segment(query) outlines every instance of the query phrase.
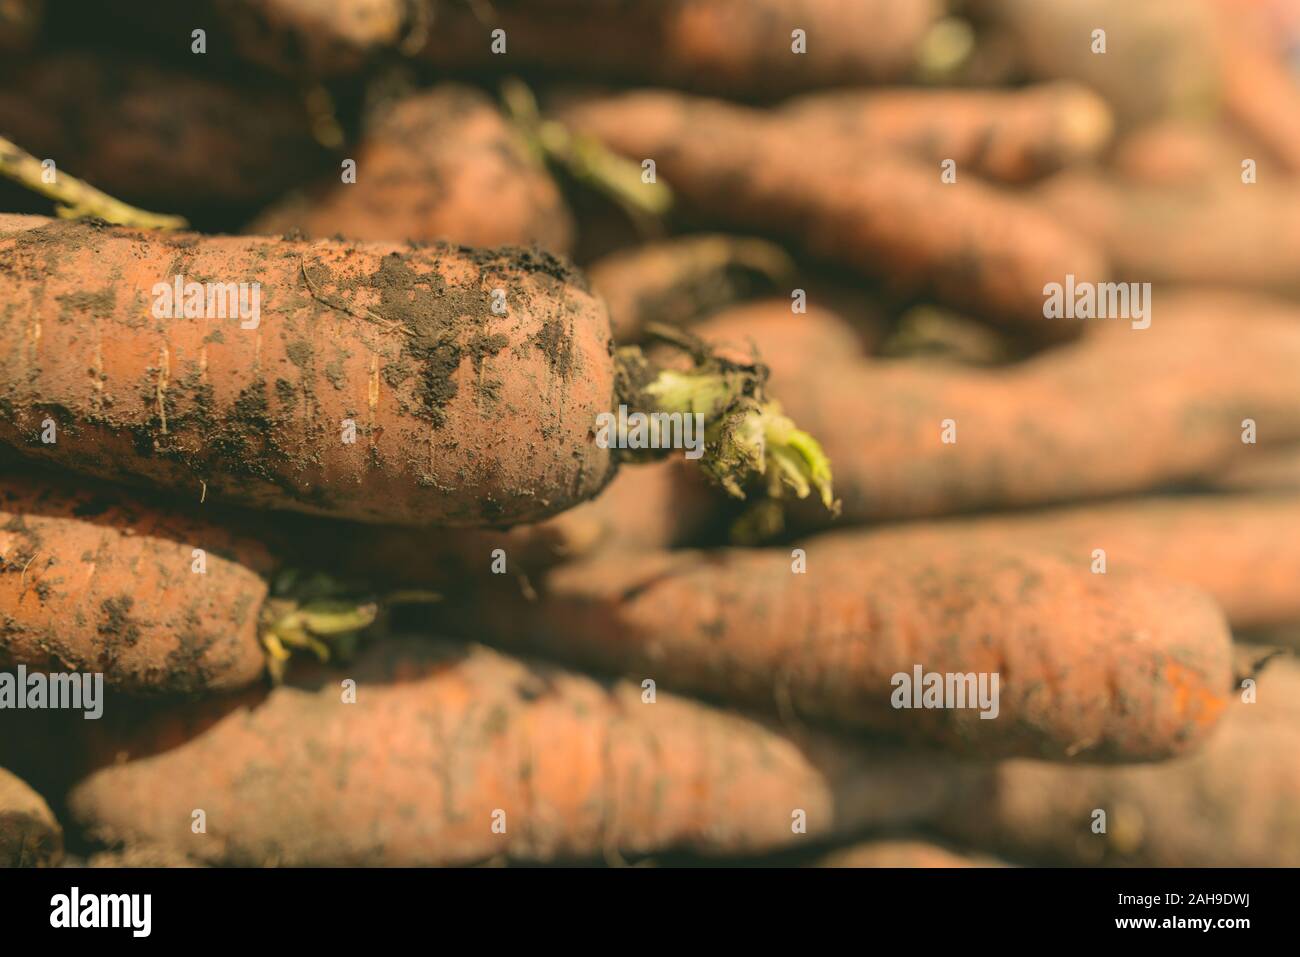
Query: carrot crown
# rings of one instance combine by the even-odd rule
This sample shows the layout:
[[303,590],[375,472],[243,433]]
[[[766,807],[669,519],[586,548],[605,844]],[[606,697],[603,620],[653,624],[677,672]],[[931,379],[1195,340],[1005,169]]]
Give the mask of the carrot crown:
[[[718,355],[701,340],[683,331],[652,324],[647,332],[691,355],[691,368],[684,370],[655,365],[636,345],[620,348],[616,355],[616,389],[618,400],[653,422],[657,415],[692,414],[703,417],[705,450],[698,463],[705,474],[735,498],[746,499],[746,489],[760,484],[768,498],[778,500],[792,492],[798,499],[806,498],[815,490],[826,509],[838,512],[839,504],[833,493],[831,464],[819,442],[782,413],[780,403],[766,395],[767,367],[757,361],[742,363]],[[643,454],[624,454],[631,459],[660,457],[649,450]]]

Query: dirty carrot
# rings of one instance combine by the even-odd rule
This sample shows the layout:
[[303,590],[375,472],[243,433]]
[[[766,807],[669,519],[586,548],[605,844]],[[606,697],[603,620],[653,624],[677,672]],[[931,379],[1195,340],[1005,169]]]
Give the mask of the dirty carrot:
[[100,673],[109,686],[133,692],[195,692],[236,688],[256,682],[266,666],[265,646],[276,672],[294,646],[328,655],[327,641],[355,634],[374,620],[376,609],[369,601],[345,601],[343,594],[294,597],[292,583],[278,578],[279,562],[257,541],[221,522],[168,508],[142,504],[107,487],[85,487],[35,474],[0,479],[0,660],[32,669]]
[[[815,736],[797,736],[660,691],[648,706],[639,683],[606,684],[547,665],[513,659],[479,648],[415,640],[374,645],[345,672],[323,672],[263,694],[206,702],[186,713],[173,709],[126,731],[94,728],[106,766],[76,785],[68,799],[72,817],[97,840],[176,853],[204,863],[252,866],[424,866],[506,861],[617,860],[673,850],[712,854],[756,853],[798,842],[791,823],[796,810],[806,815],[807,834],[829,836],[874,824],[900,826],[940,809],[955,784],[948,770],[931,770],[924,757],[856,750]],[[207,833],[196,836],[191,829],[193,808],[204,808]],[[340,681],[355,681],[356,704],[344,703]]]
[[424,241],[440,240],[472,246],[537,245],[559,255],[569,252],[574,224],[557,187],[539,159],[483,92],[455,84],[445,84],[397,100],[374,117],[351,155],[356,167],[350,180],[338,169],[303,192],[281,201],[258,216],[245,231],[271,235],[297,228],[309,236],[371,240],[400,239]]
[[[1192,750],[1213,729],[1230,688],[1230,636],[1222,614],[1209,598],[1189,587],[1133,576],[1092,574],[1085,564],[1026,546],[964,541],[956,536],[916,543],[895,540],[878,549],[869,534],[845,532],[801,542],[799,548],[641,554],[560,566],[547,576],[539,603],[513,599],[488,582],[474,604],[447,607],[448,622],[465,633],[619,674],[652,676],[663,689],[693,692],[855,728],[868,728],[962,751],[1095,760],[1151,760]],[[983,706],[975,704],[975,687],[963,706],[917,708],[922,674],[980,676]],[[900,674],[915,691],[898,704]]]
[[249,237],[159,236],[31,217],[0,217],[0,253],[11,266],[1,277],[0,400],[11,413],[0,424],[0,441],[36,458],[98,477],[168,488],[204,500],[370,521],[419,525],[502,526],[543,519],[591,497],[611,479],[618,461],[611,437],[598,441],[600,418],[622,404],[638,412],[703,418],[710,452],[699,465],[733,491],[755,474],[806,496],[812,487],[829,503],[829,467],[763,392],[763,370],[698,357],[690,373],[657,373],[632,346],[615,356],[604,309],[569,265],[541,251],[298,241]]

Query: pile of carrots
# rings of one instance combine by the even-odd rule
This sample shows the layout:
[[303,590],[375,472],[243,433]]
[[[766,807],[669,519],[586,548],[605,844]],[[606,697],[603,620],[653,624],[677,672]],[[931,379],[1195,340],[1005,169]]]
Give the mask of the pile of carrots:
[[[1300,23],[1287,3],[1225,0],[548,0],[214,0],[176,5],[0,0],[0,866],[406,866],[541,863],[951,867],[1021,865],[1300,866],[1300,79]],[[704,421],[704,455],[610,445],[597,424],[625,405]],[[102,675],[101,711],[36,703],[18,676]],[[1064,319],[1047,308],[1050,288],[1124,285],[1128,314]]]

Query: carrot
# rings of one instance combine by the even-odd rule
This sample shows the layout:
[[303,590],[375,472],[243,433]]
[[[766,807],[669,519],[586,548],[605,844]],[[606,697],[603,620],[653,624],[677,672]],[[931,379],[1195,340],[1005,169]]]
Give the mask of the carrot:
[[1067,220],[1104,248],[1114,264],[1117,276],[1127,280],[1190,283],[1293,293],[1300,287],[1294,266],[1300,254],[1300,186],[1274,180],[1242,185],[1238,160],[1236,185],[1188,190],[1124,188],[1085,174],[1064,174],[1046,183],[1035,193],[1041,202],[1059,217]]
[[1092,246],[1017,198],[966,176],[944,185],[939,167],[885,153],[839,152],[833,126],[815,134],[798,121],[716,101],[663,92],[636,92],[622,95],[571,100],[557,110],[557,120],[636,161],[654,160],[657,172],[693,215],[740,228],[777,231],[798,243],[810,255],[881,278],[889,289],[906,296],[927,293],[988,319],[1054,338],[1068,337],[1079,330],[1044,320],[1043,285],[1069,275],[1098,277],[1104,266]]
[[0,479],[0,661],[38,669],[101,673],[109,686],[133,692],[197,692],[238,688],[255,682],[265,669],[264,641],[283,659],[288,645],[309,646],[325,654],[324,637],[358,631],[375,618],[373,606],[271,592],[271,582],[280,565],[270,552],[242,529],[167,508],[141,505],[107,487],[86,488],[35,474]]
[[[1009,761],[991,767],[986,782],[959,796],[940,823],[942,830],[975,846],[1039,863],[1114,864],[1162,867],[1295,866],[1300,863],[1300,771],[1294,757],[1300,750],[1300,712],[1296,705],[1300,672],[1293,661],[1275,661],[1257,678],[1256,703],[1233,702],[1221,729],[1198,754],[1162,765],[1102,768],[1066,767],[1029,761]],[[1104,834],[1093,830],[1099,811],[1106,813]]]
[[[1170,115],[1202,115],[1216,104],[1222,82],[1216,67],[1216,23],[1206,4],[1179,0],[1149,0],[1136,4],[1120,0],[1060,0],[1046,4],[1038,0],[975,0],[970,5],[990,26],[1007,30],[1014,39],[1022,74],[1037,80],[1068,79],[1078,81],[1099,93],[1113,108],[1123,128]],[[1105,53],[1097,52],[1095,30],[1105,31]]]
[[[735,703],[788,710],[850,728],[869,728],[963,751],[1096,760],[1150,760],[1191,750],[1212,730],[1229,688],[1229,635],[1221,613],[1206,596],[1185,586],[1130,576],[1093,576],[1081,562],[1025,547],[946,536],[940,541],[895,541],[876,549],[871,535],[841,533],[802,542],[803,556],[779,549],[639,554],[614,563],[597,559],[558,567],[547,576],[540,604],[515,598],[488,584],[474,599],[444,612],[451,628],[613,673],[654,677],[665,689],[710,694]],[[925,673],[973,674],[1000,675],[996,718],[980,718],[980,708],[903,709],[893,699],[900,673],[911,680],[917,666]]]
[[1170,120],[1140,128],[1117,144],[1112,166],[1121,178],[1140,186],[1206,188],[1215,184],[1235,187],[1241,185],[1242,162],[1255,152],[1252,144],[1221,123],[1200,121]]
[[861,326],[877,322],[878,316],[868,316],[865,324],[861,314],[851,314],[834,303],[822,305],[823,290],[813,289],[805,312],[793,314],[789,298],[771,297],[735,305],[710,316],[697,330],[725,355],[761,354],[774,382],[781,382],[793,389],[801,389],[807,381],[822,374],[825,368],[862,358],[866,348]]
[[279,83],[225,82],[146,63],[78,53],[55,52],[30,60],[13,60],[0,73],[0,130],[40,158],[54,160],[57,170],[72,174],[117,197],[144,206],[237,224],[236,214],[256,207],[320,170],[327,157],[313,139],[308,116],[293,88]]
[[315,237],[341,235],[355,240],[442,240],[474,246],[539,245],[556,254],[569,252],[574,224],[555,183],[525,143],[485,95],[469,87],[445,84],[401,99],[373,121],[353,152],[355,180],[347,183],[338,172],[263,212],[246,228],[249,233],[278,234],[295,228]]
[[1252,20],[1251,14],[1258,14],[1258,4],[1246,9],[1236,0],[1214,0],[1215,28],[1219,66],[1222,76],[1224,113],[1256,140],[1264,144],[1285,170],[1292,174],[1300,174],[1300,81],[1289,68],[1276,41],[1276,31],[1262,19]]
[[[527,592],[533,578],[554,565],[613,550],[638,550],[678,547],[698,541],[713,520],[720,498],[697,472],[679,459],[622,470],[598,497],[544,521],[501,529],[446,529],[431,538],[426,529],[323,521],[315,517],[285,515],[263,531],[278,555],[291,556],[298,565],[309,567],[322,556],[329,556],[329,569],[343,581],[363,581],[382,589],[421,589],[449,595],[484,575],[501,574]],[[241,515],[238,520],[254,528],[251,516]]]
[[780,248],[761,240],[714,234],[704,234],[673,238],[612,253],[592,263],[586,270],[593,289],[606,300],[615,338],[620,343],[639,341],[651,323],[684,325],[761,291],[771,292],[777,283],[793,278],[794,265]]
[[1108,144],[1114,123],[1105,101],[1081,85],[1061,81],[1012,90],[900,89],[819,93],[788,101],[781,110],[788,121],[807,125],[808,133],[824,143],[829,134],[836,149],[896,150],[936,164],[951,158],[960,170],[1005,182],[1021,182],[1095,159]]
[[64,853],[62,830],[46,802],[22,780],[5,769],[0,767],[0,867],[31,867],[56,866]]
[[[992,508],[1016,508],[1135,492],[1210,475],[1300,439],[1300,313],[1288,306],[1260,298],[1216,293],[1160,293],[1152,300],[1150,328],[1134,330],[1130,321],[1095,320],[1097,335],[1004,369],[967,369],[923,363],[827,360],[818,374],[787,380],[776,363],[777,350],[763,325],[750,330],[759,350],[773,362],[772,389],[782,395],[785,412],[818,437],[833,466],[844,519],[855,522],[943,515]],[[1256,444],[1243,444],[1244,419],[1255,421]],[[711,333],[707,322],[698,331],[707,338]]]
[[[379,51],[397,49],[447,70],[460,68],[517,70],[536,67],[592,76],[648,79],[695,88],[755,94],[903,77],[913,69],[923,37],[942,12],[939,0],[638,0],[611,5],[597,0],[550,0],[542,5],[522,0],[496,0],[489,18],[467,4],[443,4],[433,10],[392,0],[242,0],[217,12],[233,23],[234,41],[243,54],[270,66],[336,74],[355,71]],[[792,53],[795,28],[806,31],[807,53]],[[505,30],[505,54],[493,52],[494,30]]]
[[829,853],[818,862],[818,866],[838,868],[959,868],[1004,866],[1001,862],[990,858],[959,853],[921,839],[880,839],[850,846]]
[[908,524],[872,532],[864,540],[883,552],[900,542],[918,546],[928,540],[943,542],[953,539],[1048,551],[1081,567],[1100,568],[1095,550],[1103,550],[1106,573],[1135,571],[1193,585],[1216,599],[1234,628],[1259,628],[1300,619],[1300,593],[1294,585],[1300,578],[1300,496],[1263,494],[1238,496],[1178,496],[1093,504],[1039,512],[924,524]]
[[[645,704],[638,684],[603,685],[574,673],[501,656],[481,648],[394,641],[374,646],[346,672],[324,672],[256,697],[205,703],[207,726],[175,741],[169,731],[196,713],[166,712],[132,730],[103,729],[109,739],[97,745],[109,764],[74,787],[68,800],[71,816],[95,840],[178,853],[198,862],[252,866],[397,866],[462,865],[499,859],[542,862],[649,854],[678,849],[710,854],[754,853],[872,825],[900,825],[938,811],[955,785],[951,772],[931,770],[925,757],[853,749],[813,736],[796,736],[662,692]],[[342,703],[339,681],[356,682],[356,704]],[[795,834],[792,823],[798,810],[806,814],[807,834]],[[205,814],[206,833],[191,830],[195,808]]]
[[[698,464],[734,494],[752,476],[766,476],[770,493],[787,486],[802,498],[815,487],[826,506],[832,504],[829,467],[811,439],[780,414],[764,391],[762,370],[697,355],[690,374],[655,370],[634,347],[614,354],[604,310],[572,268],[548,254],[511,249],[487,252],[438,244],[427,248],[229,237],[164,236],[28,217],[0,217],[0,253],[12,265],[1,277],[0,404],[10,413],[0,424],[0,442],[82,473],[256,507],[284,509],[382,523],[459,526],[501,526],[539,520],[591,497],[610,480],[617,464],[612,434],[599,441],[600,419],[618,404],[639,412],[702,416],[709,455]],[[237,319],[174,318],[182,307],[189,315],[238,315]]]
[[1300,492],[1300,446],[1293,446],[1254,457],[1244,458],[1231,468],[1207,477],[1202,484],[1217,491],[1238,492]]

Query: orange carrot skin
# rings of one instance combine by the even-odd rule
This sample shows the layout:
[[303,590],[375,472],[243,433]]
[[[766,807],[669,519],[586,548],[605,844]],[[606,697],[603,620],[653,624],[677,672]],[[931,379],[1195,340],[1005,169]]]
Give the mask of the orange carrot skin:
[[313,568],[327,555],[329,569],[345,581],[368,582],[382,593],[397,588],[426,589],[448,594],[496,571],[526,591],[534,579],[555,565],[612,550],[641,550],[679,547],[698,542],[715,518],[723,495],[687,463],[679,459],[624,468],[598,497],[543,521],[500,529],[447,529],[432,537],[427,530],[400,526],[328,522],[312,516],[284,515],[269,528],[254,515],[239,514],[243,527],[260,530],[277,553],[299,566]]
[[[397,47],[442,69],[509,70],[538,67],[597,77],[620,77],[749,94],[779,94],[793,90],[905,77],[913,69],[921,39],[943,12],[939,0],[635,0],[612,5],[601,0],[498,0],[488,23],[472,8],[450,4],[421,19],[399,0],[243,0],[220,11],[235,30],[234,40],[243,54],[273,67],[336,75],[356,71],[377,51]],[[807,53],[792,53],[794,28],[807,32]],[[507,45],[504,57],[493,53],[493,30],[504,30]]]
[[1114,123],[1105,101],[1084,87],[1070,83],[1049,83],[1013,90],[895,89],[817,93],[786,102],[781,110],[789,120],[808,124],[808,129],[825,147],[863,152],[884,149],[897,150],[937,164],[951,158],[958,168],[994,180],[1021,183],[1069,166],[1094,160],[1109,142]]
[[302,194],[285,200],[260,214],[245,231],[273,236],[297,228],[309,236],[381,241],[394,238],[425,241],[445,241],[478,247],[536,244],[558,255],[570,252],[574,226],[556,183],[485,94],[457,84],[445,84],[400,100],[366,130],[355,151],[356,179],[343,183],[337,170]]
[[1005,866],[1000,862],[990,858],[962,854],[923,840],[915,839],[884,839],[864,842],[834,851],[817,862],[819,867],[854,868],[958,868]]
[[0,64],[0,127],[4,136],[41,159],[54,159],[58,171],[73,175],[116,197],[148,209],[228,221],[233,210],[247,212],[326,168],[337,167],[312,136],[309,117],[293,84],[224,82],[150,63],[78,52],[52,51]]
[[1044,206],[1056,215],[1076,223],[1078,229],[1104,248],[1124,279],[1227,287],[1260,292],[1294,293],[1300,286],[1294,265],[1300,255],[1300,188],[1291,180],[1277,178],[1243,187],[1239,162],[1217,184],[1188,189],[1119,186],[1084,172],[1069,172],[1045,181],[1035,194]]
[[[1068,274],[1095,280],[1104,274],[1104,262],[1093,245],[1022,199],[969,177],[944,185],[939,167],[883,151],[836,151],[833,127],[814,137],[796,115],[776,116],[714,100],[661,91],[636,91],[622,95],[576,98],[558,106],[555,118],[636,162],[652,159],[682,206],[703,219],[742,229],[779,232],[816,258],[846,266],[875,278],[900,295],[931,295],[996,323],[1010,325],[1048,339],[1068,339],[1080,333],[1079,328],[1043,319],[1043,286]],[[829,138],[830,148],[810,151],[806,144]]]
[[[584,676],[497,655],[482,648],[388,641],[368,651],[344,672],[316,674],[263,695],[205,704],[205,723],[173,710],[128,731],[108,729],[98,747],[111,762],[72,789],[71,816],[97,838],[176,851],[200,862],[241,865],[382,866],[464,865],[492,860],[559,861],[680,849],[706,853],[754,853],[791,844],[793,809],[806,810],[810,833],[829,835],[869,824],[901,824],[938,811],[956,781],[918,756],[879,758],[816,737],[801,741],[748,719],[662,693],[650,706],[637,685],[604,686]],[[206,811],[207,834],[198,839],[190,831],[191,813],[198,806]],[[356,680],[356,705],[341,703],[340,681]]]
[[[1134,577],[1092,575],[1082,564],[1026,548],[964,542],[959,536],[874,548],[870,535],[842,533],[803,542],[807,572],[796,574],[798,556],[785,549],[640,554],[612,564],[598,560],[559,567],[548,576],[541,604],[512,599],[493,587],[457,619],[458,607],[445,612],[455,627],[613,673],[651,676],[664,688],[701,693],[756,707],[783,709],[846,727],[879,730],[967,752],[1101,760],[1151,760],[1191,751],[1212,731],[1230,687],[1230,633],[1214,602],[1189,587]],[[918,664],[924,672],[999,674],[998,717],[980,718],[980,708],[900,709],[892,699],[896,674],[912,677]]]
[[[595,443],[593,422],[613,401],[613,367],[607,316],[567,266],[543,253],[303,242],[257,238],[149,235],[79,223],[0,217],[0,257],[9,267],[0,276],[0,402],[8,413],[0,422],[0,441],[36,458],[96,477],[168,488],[193,499],[405,525],[498,526],[542,519],[594,495],[614,474],[611,455]],[[179,274],[188,281],[241,282],[260,284],[260,316],[255,319],[154,318],[160,288]]]
[[[819,375],[786,382],[775,364],[771,384],[788,414],[821,442],[834,467],[836,492],[843,502],[843,518],[856,522],[936,516],[994,508],[1015,508],[1137,492],[1207,476],[1300,439],[1300,325],[1296,310],[1243,295],[1156,292],[1150,329],[1134,329],[1126,321],[1091,320],[1095,335],[1006,369],[967,369],[918,363],[869,361],[825,362]],[[774,331],[755,325],[751,335],[763,355],[777,355],[765,341],[781,342]],[[1257,422],[1258,444],[1244,444],[1242,421],[1249,416]],[[812,509],[799,509],[796,521],[823,527],[827,520]],[[946,420],[955,424],[955,442],[942,442]]]
[[1294,585],[1300,577],[1300,497],[1292,493],[1225,496],[1179,496],[1133,499],[1041,511],[930,523],[907,523],[870,532],[873,547],[887,551],[896,542],[919,544],[931,539],[963,537],[971,541],[1045,550],[1084,567],[1096,563],[1095,550],[1104,551],[1107,572],[1153,574],[1167,580],[1187,583],[1214,597],[1235,629],[1267,627],[1300,620],[1300,593]]
[[[1013,860],[1091,866],[1100,864],[1157,867],[1294,867],[1300,864],[1300,769],[1294,757],[1300,752],[1300,670],[1290,660],[1277,660],[1256,675],[1256,701],[1248,703],[1235,696],[1219,732],[1198,752],[1181,761],[1135,767],[1067,767],[1031,761],[1010,761],[991,766],[987,779],[958,796],[939,823],[941,831],[983,849],[998,851]],[[1091,830],[1097,809],[1107,812],[1105,834]]]
[[106,685],[137,693],[189,693],[236,688],[258,681],[265,664],[257,626],[275,561],[262,546],[219,523],[139,503],[113,492],[35,477],[8,477],[0,482],[0,660],[35,669],[103,673]]

